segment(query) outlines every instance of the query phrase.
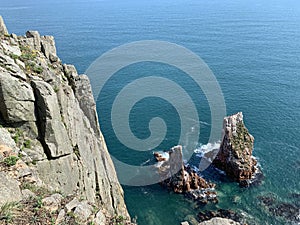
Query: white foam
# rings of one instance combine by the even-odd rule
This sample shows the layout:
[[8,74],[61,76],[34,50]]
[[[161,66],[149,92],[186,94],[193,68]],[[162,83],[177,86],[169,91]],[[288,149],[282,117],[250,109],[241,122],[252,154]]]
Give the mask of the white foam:
[[216,142],[218,143],[209,143],[204,145],[202,144],[201,143],[200,147],[196,148],[194,151],[197,155],[197,156],[201,157],[206,153],[220,148],[220,142]]
[[145,162],[141,163],[141,166],[143,166],[149,163],[150,161],[150,159],[146,160]]
[[[167,162],[169,159],[169,152],[157,151],[155,152],[158,153],[163,157],[161,158],[165,158]],[[153,153],[154,155],[154,152]]]
[[197,173],[199,173],[200,169],[199,171],[199,168],[193,165],[191,166],[193,170]]
[[168,162],[169,158],[169,153],[167,152],[163,152],[162,155],[163,159],[164,157]]
[[204,121],[199,121],[201,125],[210,126],[212,125]]
[[215,168],[217,172],[223,175],[226,175],[226,172],[220,169],[216,168]]

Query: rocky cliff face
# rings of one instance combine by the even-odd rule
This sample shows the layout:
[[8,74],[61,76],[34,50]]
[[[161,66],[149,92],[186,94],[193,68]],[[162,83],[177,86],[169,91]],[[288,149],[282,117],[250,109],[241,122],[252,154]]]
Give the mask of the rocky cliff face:
[[[116,173],[98,124],[97,115],[89,81],[86,75],[78,75],[74,66],[63,64],[56,54],[54,38],[50,36],[42,36],[36,31],[28,31],[25,36],[9,35],[1,17],[0,18],[0,118],[1,130],[0,145],[1,153],[0,160],[4,160],[8,157],[14,157],[23,162],[28,170],[26,177],[35,177],[30,182],[40,186],[43,186],[52,191],[59,191],[65,195],[75,194],[92,203],[96,203],[109,215],[121,215],[129,218],[123,197],[123,192],[117,178]],[[22,199],[21,193],[17,185],[13,194],[5,197],[7,192],[5,188],[11,188],[12,183],[19,184],[24,177],[20,176],[12,177],[0,171],[0,176],[4,178],[0,180],[0,205],[8,201]]]
[[239,182],[243,186],[248,186],[250,181],[254,178],[254,174],[258,171],[257,165],[257,161],[252,155],[254,139],[252,135],[248,131],[244,124],[243,119],[243,115],[240,111],[239,113],[224,118],[223,127],[223,136],[222,141],[219,152],[213,162],[214,165],[222,170],[224,170],[228,176]]

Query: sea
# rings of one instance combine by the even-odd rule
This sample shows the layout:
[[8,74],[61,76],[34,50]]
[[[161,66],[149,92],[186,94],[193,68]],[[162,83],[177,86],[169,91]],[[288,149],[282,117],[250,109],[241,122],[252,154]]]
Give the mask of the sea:
[[[56,41],[57,53],[63,63],[74,64],[80,74],[86,73],[91,64],[99,57],[109,51],[125,44],[148,40],[175,44],[189,50],[202,59],[214,75],[224,98],[227,115],[242,111],[245,124],[255,139],[253,155],[257,158],[264,175],[264,180],[260,185],[247,188],[242,188],[211,167],[201,173],[206,179],[215,182],[219,200],[218,204],[199,205],[182,195],[175,194],[163,188],[159,184],[139,185],[133,186],[123,181],[125,200],[131,217],[136,219],[138,225],[176,225],[183,221],[189,221],[194,225],[199,212],[210,210],[227,209],[237,211],[247,219],[248,224],[299,224],[300,216],[300,87],[300,0],[136,0],[68,0],[64,1],[52,0],[39,1],[35,0],[0,0],[0,14],[4,18],[9,32],[24,35],[27,30],[38,30],[41,35],[53,35]],[[210,135],[213,119],[210,104],[205,93],[188,74],[175,66],[160,62],[144,61],[134,63],[116,71],[103,86],[100,94],[95,96],[100,125],[110,153],[116,159],[128,165],[143,166],[153,159],[153,151],[167,150],[180,143],[185,151],[188,145],[195,152],[184,160],[197,169],[202,152],[214,147],[217,143],[210,143]],[[114,101],[122,90],[136,80],[153,76],[170,80],[180,86],[193,102],[199,115],[199,121],[195,121],[195,126],[188,127],[192,130],[200,128],[200,133],[196,142],[190,143],[188,138],[184,140],[180,139],[183,126],[180,113],[172,103],[156,93],[140,99],[127,111],[117,111],[120,119],[128,122],[112,125]],[[156,129],[150,126],[154,118],[159,118],[158,122],[164,121],[164,125],[160,128],[166,131],[162,139],[155,145],[143,149],[143,141],[150,137]],[[140,146],[143,151],[132,149],[123,140],[116,133],[115,126],[129,125],[129,133],[140,140]],[[261,201],[262,197],[271,197],[273,205],[267,206]],[[185,101],[179,98],[174,99],[184,108]],[[299,213],[290,215],[291,204]],[[166,88],[163,93],[172,92]],[[117,170],[118,177],[123,171]],[[93,87],[99,84],[92,83]],[[179,51],[177,58],[181,56]]]

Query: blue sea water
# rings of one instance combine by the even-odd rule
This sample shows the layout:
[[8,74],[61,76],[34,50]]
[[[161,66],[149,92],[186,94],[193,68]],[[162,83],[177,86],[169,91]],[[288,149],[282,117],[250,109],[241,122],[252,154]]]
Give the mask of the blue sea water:
[[[254,155],[258,158],[265,175],[264,183],[260,186],[248,189],[240,189],[234,182],[217,182],[220,202],[216,205],[196,206],[179,195],[172,194],[157,185],[138,187],[124,186],[126,202],[131,216],[136,217],[139,225],[161,224],[174,225],[206,209],[229,208],[242,211],[253,218],[249,220],[264,224],[285,224],[289,222],[281,218],[272,216],[264,207],[260,206],[257,196],[272,193],[281,201],[288,202],[296,201],[289,196],[293,193],[300,193],[300,16],[300,2],[296,0],[235,0],[229,1],[221,0],[201,1],[191,0],[139,1],[129,0],[119,1],[97,0],[52,1],[18,0],[0,1],[0,13],[3,17],[10,32],[22,35],[28,30],[39,30],[41,34],[55,36],[58,53],[63,62],[75,65],[80,73],[84,72],[95,59],[110,49],[129,42],[143,40],[160,40],[172,42],[190,49],[201,57],[213,71],[223,91],[228,114],[243,111],[246,125],[255,139]],[[132,66],[118,72],[103,91],[104,98],[97,101],[101,127],[111,154],[124,161],[138,165],[150,158],[153,151],[141,153],[131,152],[117,140],[110,123],[110,111],[113,100],[123,86],[139,76],[149,76],[154,73],[171,79],[183,85],[196,103],[202,121],[200,143],[205,144],[208,140],[211,120],[209,108],[204,95],[177,69],[164,65],[152,63],[146,63]],[[151,117],[160,116],[165,119],[169,133],[158,149],[167,149],[177,144],[180,127],[174,108],[164,100],[152,98],[140,102],[133,108],[130,118],[132,132],[141,139],[150,135],[147,129]]]

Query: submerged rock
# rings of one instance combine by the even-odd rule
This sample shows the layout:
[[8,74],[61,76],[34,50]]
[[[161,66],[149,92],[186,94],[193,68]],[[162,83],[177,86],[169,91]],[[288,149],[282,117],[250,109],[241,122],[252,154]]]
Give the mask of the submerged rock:
[[[236,222],[236,224],[240,224],[238,223],[241,219],[241,216],[237,213],[232,210],[218,209],[220,210],[214,211],[208,211],[200,212],[198,215],[198,220],[201,222],[205,221],[210,220],[217,217],[219,218],[223,218],[228,219],[231,221]],[[206,224],[204,223],[199,223],[202,224]],[[223,223],[218,223],[221,224]],[[208,224],[210,224],[209,222]]]
[[[219,152],[213,162],[216,167],[226,172],[227,176],[240,183],[240,186],[245,187],[255,183],[258,184],[262,177],[262,175],[257,165],[257,161],[252,155],[254,140],[253,136],[250,134],[243,121],[243,116],[242,111],[238,113],[224,118],[223,127],[223,134],[222,141]],[[260,176],[255,177],[256,174],[260,174]]]
[[296,222],[300,223],[300,214],[298,201],[295,202],[295,204],[287,202],[279,201],[277,196],[271,193],[268,194],[263,196],[259,196],[257,197],[264,209],[266,210],[274,216],[277,217],[281,217],[289,221]]
[[299,208],[292,204],[291,203],[279,202],[279,203],[269,208],[269,210],[273,215],[283,217],[291,221],[295,221],[300,222],[299,213],[300,215]]
[[169,155],[163,157],[163,154],[158,153],[154,153],[155,158],[158,162],[156,165],[161,180],[161,184],[167,187],[176,193],[180,193],[184,194],[188,197],[205,204],[209,202],[209,201],[217,203],[217,196],[215,190],[214,191],[215,184],[207,182],[206,180],[198,175],[197,172],[192,169],[188,166],[183,164],[182,153],[182,146],[176,146],[166,153]]

